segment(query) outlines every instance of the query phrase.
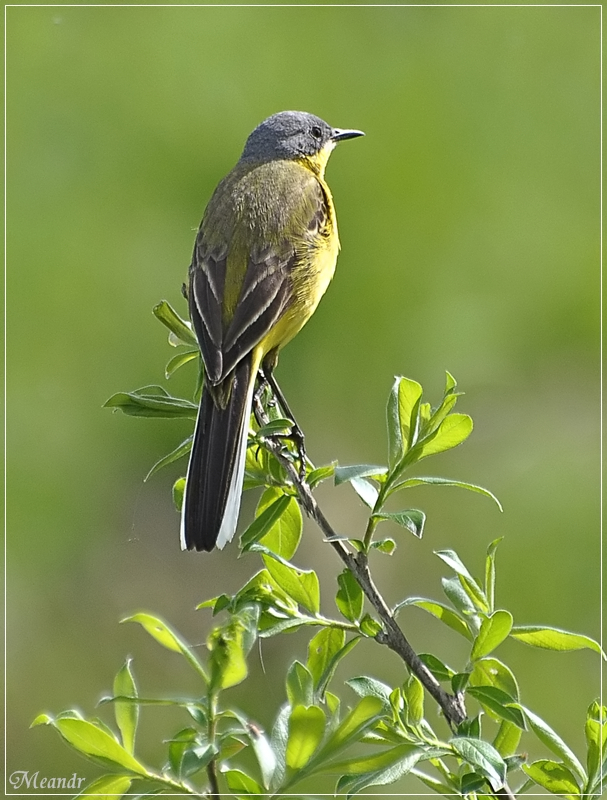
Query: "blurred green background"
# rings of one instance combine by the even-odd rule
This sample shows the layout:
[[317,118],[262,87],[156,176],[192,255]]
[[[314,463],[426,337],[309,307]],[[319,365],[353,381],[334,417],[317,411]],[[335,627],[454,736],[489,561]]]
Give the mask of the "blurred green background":
[[[453,546],[478,575],[488,541],[505,535],[498,554],[498,603],[513,611],[517,624],[544,623],[599,636],[599,7],[445,7],[8,7],[7,19],[8,271],[8,772],[25,769],[48,775],[97,774],[45,729],[27,730],[36,713],[78,706],[89,714],[129,653],[144,694],[187,692],[195,685],[178,657],[160,649],[139,627],[117,624],[126,614],[143,609],[162,615],[193,642],[203,643],[212,620],[196,603],[219,592],[236,590],[258,566],[254,556],[236,560],[236,546],[210,555],[182,554],[169,489],[185,463],[141,483],[150,465],[189,433],[186,423],[134,420],[101,408],[111,393],[163,381],[163,366],[172,353],[150,308],[163,297],[186,314],[181,292],[199,219],[217,181],[235,164],[248,132],[270,113],[290,108],[312,111],[336,126],[362,128],[367,137],[339,147],[326,170],[339,215],[342,250],[335,279],[309,326],[283,353],[277,376],[307,436],[308,452],[316,463],[381,463],[385,454],[384,405],[395,373],[421,381],[429,401],[438,402],[448,368],[466,393],[457,408],[474,416],[475,430],[467,445],[428,463],[426,471],[488,485],[504,503],[503,516],[488,499],[454,489],[422,487],[406,499],[429,513],[422,542],[393,529],[400,546],[392,558],[378,556],[374,567],[389,602],[411,594],[440,596],[441,563],[431,551]],[[522,678],[522,699],[581,751],[585,708],[599,692],[599,659],[588,652],[558,655],[507,643],[499,653]],[[304,639],[282,637],[262,644],[265,673],[253,653],[254,688],[232,690],[232,699],[267,727],[285,694],[276,676],[295,655],[305,658]],[[455,666],[465,655],[456,637],[416,609],[400,617],[416,649],[433,651]],[[329,518],[341,532],[360,533],[364,509],[347,486],[318,491]],[[297,563],[319,568],[329,614],[339,565],[310,524]],[[161,763],[165,739],[182,719],[166,710],[143,710],[142,754]],[[362,645],[339,679],[373,668],[375,677],[396,683],[404,677],[398,660]],[[190,392],[194,371],[187,367],[166,386],[175,393]],[[241,523],[251,519],[255,496],[244,503]]]

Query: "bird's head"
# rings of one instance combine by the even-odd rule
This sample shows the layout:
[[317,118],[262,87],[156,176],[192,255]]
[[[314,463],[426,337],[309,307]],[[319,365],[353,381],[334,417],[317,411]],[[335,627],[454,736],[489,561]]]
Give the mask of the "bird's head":
[[362,131],[357,130],[333,128],[317,116],[305,112],[293,111],[284,111],[270,116],[254,129],[248,138],[241,159],[260,162],[283,159],[303,161],[322,177],[329,156],[337,142],[364,135]]

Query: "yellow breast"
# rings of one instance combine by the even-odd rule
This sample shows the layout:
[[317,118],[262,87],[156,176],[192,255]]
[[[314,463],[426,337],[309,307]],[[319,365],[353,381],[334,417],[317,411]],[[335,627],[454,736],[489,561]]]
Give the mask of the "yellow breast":
[[258,346],[264,354],[281,347],[293,338],[301,329],[315,311],[333,276],[340,246],[334,206],[329,188],[321,176],[317,176],[326,195],[329,213],[323,231],[319,233],[314,246],[302,249],[300,258],[292,271],[293,292],[290,304],[284,315],[261,342]]

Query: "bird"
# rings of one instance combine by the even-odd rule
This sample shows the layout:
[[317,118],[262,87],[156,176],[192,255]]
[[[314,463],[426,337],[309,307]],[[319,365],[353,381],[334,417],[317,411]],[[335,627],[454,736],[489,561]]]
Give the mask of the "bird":
[[244,475],[250,416],[257,375],[272,376],[279,350],[297,334],[314,312],[333,276],[340,246],[333,198],[324,177],[328,159],[336,143],[365,135],[360,130],[335,128],[311,113],[284,110],[265,119],[248,136],[241,157],[232,170],[219,182],[206,208],[195,240],[187,290],[190,319],[200,348],[204,369],[204,381],[187,471],[181,519],[181,546],[183,550],[211,551],[216,546],[221,550],[233,537],[237,526]]

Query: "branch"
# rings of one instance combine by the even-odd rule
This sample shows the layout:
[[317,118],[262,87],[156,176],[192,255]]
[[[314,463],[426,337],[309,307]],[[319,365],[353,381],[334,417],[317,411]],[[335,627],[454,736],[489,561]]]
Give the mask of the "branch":
[[[399,656],[439,705],[452,731],[467,717],[463,693],[452,695],[444,690],[416,653],[398,624],[393,614],[373,582],[368,565],[367,555],[363,552],[352,553],[345,544],[346,540],[338,535],[318,505],[307,482],[287,456],[281,443],[276,438],[266,437],[263,442],[283,467],[297,491],[301,505],[309,517],[315,521],[324,535],[326,540],[333,548],[339,557],[352,573],[383,623],[384,629],[374,637],[377,642],[385,645]],[[269,420],[262,405],[259,392],[255,392],[253,401],[255,416],[260,426],[268,424]],[[503,787],[492,792],[494,797],[517,800],[506,782]]]
[[[267,447],[282,465],[296,489],[302,506],[307,514],[315,521],[339,557],[352,573],[383,623],[384,629],[375,637],[378,642],[387,646],[403,660],[411,672],[416,676],[439,705],[452,729],[467,718],[462,695],[452,695],[446,692],[418,656],[402,631],[385,601],[375,586],[370,573],[366,554],[361,552],[354,554],[348,549],[343,538],[337,534],[318,505],[308,484],[285,454],[282,445],[274,439],[270,437],[263,439]],[[254,397],[256,418],[261,426],[269,423],[258,395]]]
[[215,758],[213,758],[206,767],[208,782],[209,780],[210,792],[209,797],[213,800],[219,800],[220,796],[217,775]]

